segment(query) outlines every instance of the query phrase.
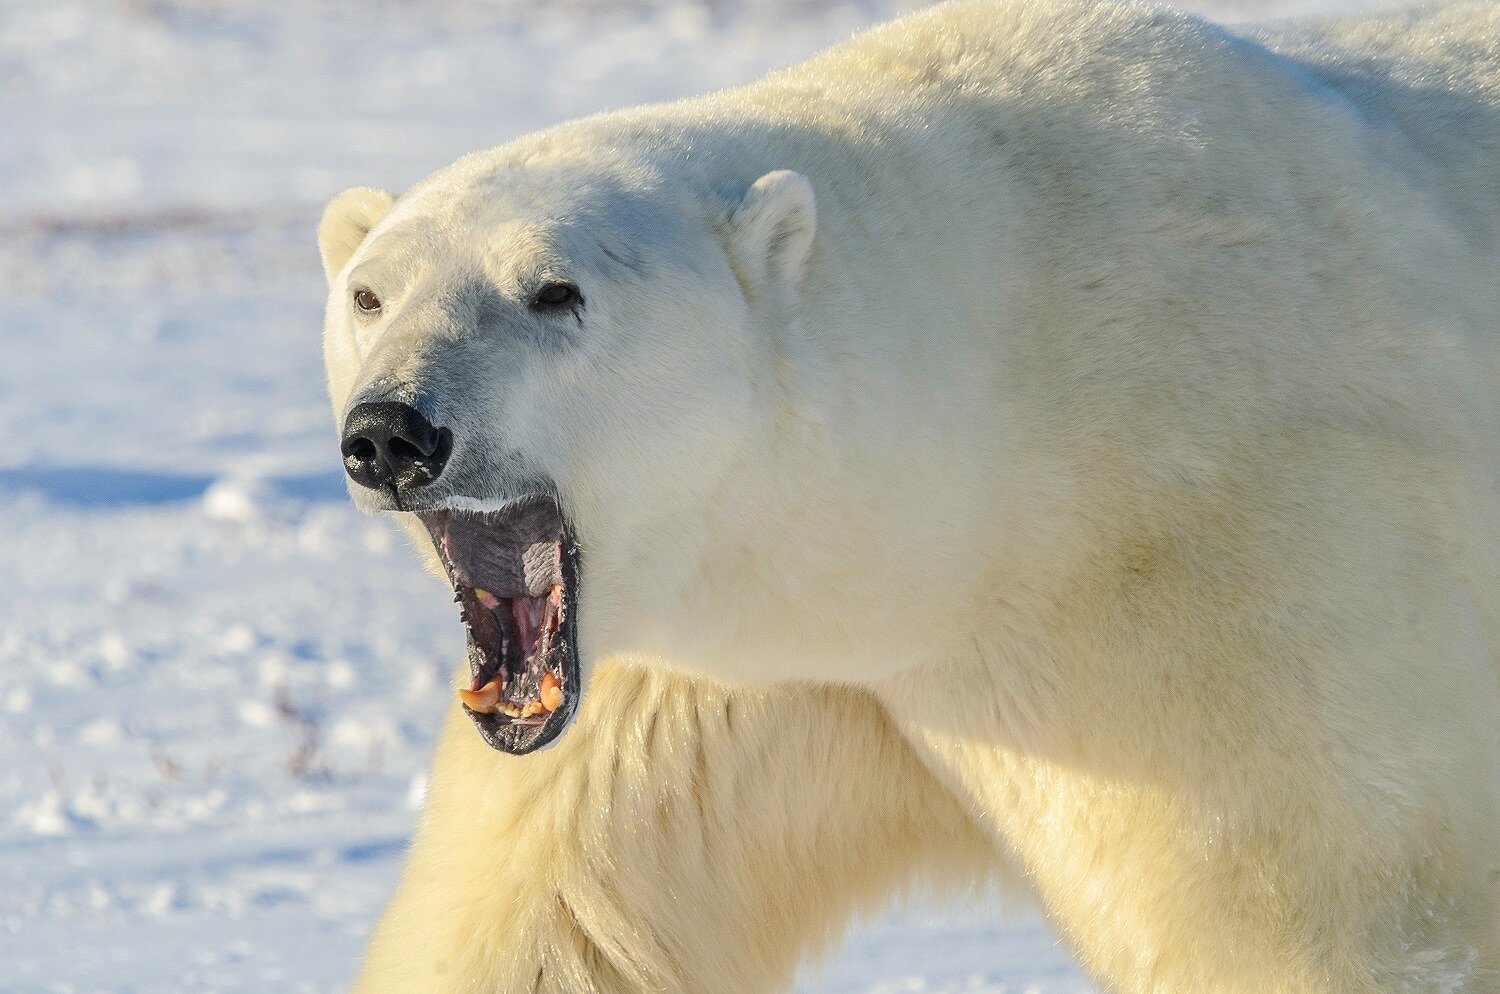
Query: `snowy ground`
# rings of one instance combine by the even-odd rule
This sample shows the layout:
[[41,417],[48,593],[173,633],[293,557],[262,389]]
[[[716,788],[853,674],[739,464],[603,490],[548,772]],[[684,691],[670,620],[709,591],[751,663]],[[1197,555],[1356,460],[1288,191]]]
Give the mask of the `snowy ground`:
[[[446,598],[387,527],[346,508],[321,388],[317,340],[322,290],[311,232],[322,199],[356,181],[398,188],[460,153],[570,115],[731,84],[790,61],[894,8],[874,0],[845,6],[776,0],[695,5],[371,0],[356,9],[327,0],[3,0],[0,12],[0,330],[0,728],[0,992],[332,991],[349,982],[363,938],[393,883],[423,790],[423,773],[460,637]],[[848,994],[894,991],[1071,992],[1089,989],[1067,955],[1034,918],[1004,924],[988,903],[978,908],[897,910],[859,929],[803,988]],[[1309,3],[1199,4],[1224,16],[1295,12]]]

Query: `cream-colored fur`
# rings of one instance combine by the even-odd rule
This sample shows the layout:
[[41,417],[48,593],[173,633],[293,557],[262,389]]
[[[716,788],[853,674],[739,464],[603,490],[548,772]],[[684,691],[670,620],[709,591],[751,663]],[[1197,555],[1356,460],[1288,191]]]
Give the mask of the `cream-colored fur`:
[[[336,415],[368,397],[409,399],[455,432],[454,460],[430,499],[445,506],[492,507],[528,466],[553,479],[583,546],[580,627],[586,687],[578,721],[550,751],[518,759],[493,753],[455,711],[436,759],[433,791],[406,876],[373,941],[360,991],[769,992],[857,909],[917,876],[982,879],[1015,860],[1043,908],[1104,988],[1124,994],[1349,994],[1500,991],[1500,87],[1500,7],[1488,2],[1270,29],[1242,37],[1161,8],[1065,0],[947,5],[881,28],[741,90],[572,123],[462,160],[393,200],[362,189],[333,202],[319,234],[331,283],[325,345]],[[563,276],[587,299],[575,322],[540,318],[523,304],[529,287]],[[348,297],[360,285],[380,292],[379,317],[356,316]]]
[[373,991],[677,992],[771,990],[786,987],[801,956],[834,939],[852,912],[878,903],[916,874],[981,880],[998,860],[983,834],[923,765],[867,692],[811,688],[772,693],[730,692],[690,679],[612,665],[595,676],[582,716],[557,747],[528,757],[497,756],[456,708],[439,744],[428,804],[400,889],[372,941],[359,989]]

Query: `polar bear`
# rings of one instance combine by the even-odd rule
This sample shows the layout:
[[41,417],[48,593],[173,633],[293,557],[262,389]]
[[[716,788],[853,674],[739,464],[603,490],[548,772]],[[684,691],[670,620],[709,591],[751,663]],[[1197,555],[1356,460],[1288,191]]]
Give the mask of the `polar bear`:
[[797,962],[835,938],[851,916],[915,882],[1009,881],[1031,894],[1103,989],[1134,994],[1497,992],[1500,980],[1500,9],[1488,2],[1232,33],[1163,7],[1071,0],[1000,0],[942,6],[885,25],[742,89],[565,124],[462,159],[399,196],[359,187],[335,197],[321,221],[329,385],[355,501],[401,519],[456,597],[470,639],[409,866],[368,950],[360,992],[758,993],[787,987]]

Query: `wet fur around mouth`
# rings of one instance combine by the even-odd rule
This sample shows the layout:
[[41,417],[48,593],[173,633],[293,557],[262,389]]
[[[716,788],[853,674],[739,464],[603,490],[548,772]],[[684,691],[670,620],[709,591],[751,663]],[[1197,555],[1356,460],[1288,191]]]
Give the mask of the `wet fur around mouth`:
[[499,751],[519,755],[534,751],[554,741],[569,724],[578,706],[582,683],[577,650],[578,548],[557,500],[541,495],[513,500],[496,511],[430,510],[419,512],[454,590],[467,636],[471,686],[460,694],[483,739]]

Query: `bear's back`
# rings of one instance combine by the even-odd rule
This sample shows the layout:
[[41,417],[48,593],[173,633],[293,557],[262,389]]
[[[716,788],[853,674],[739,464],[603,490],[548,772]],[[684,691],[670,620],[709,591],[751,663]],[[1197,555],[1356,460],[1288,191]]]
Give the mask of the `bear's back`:
[[[875,28],[749,88],[817,97],[804,103],[836,106],[856,117],[891,115],[906,121],[920,109],[991,103],[1026,116],[1028,106],[1056,119],[1085,119],[1139,134],[1175,137],[1191,132],[1212,141],[1217,121],[1245,122],[1243,106],[1279,92],[1275,113],[1296,115],[1299,101],[1310,119],[1338,101],[1355,113],[1360,144],[1409,174],[1415,186],[1432,188],[1461,224],[1500,210],[1500,4],[1470,0],[1371,14],[1291,20],[1229,29],[1164,6],[1084,0],[958,0]],[[1261,143],[1262,156],[1276,151]]]
[[1464,2],[1363,16],[1312,19],[1263,26],[1248,35],[1291,61],[1316,82],[1344,100],[1370,125],[1373,140],[1386,159],[1429,184],[1455,217],[1492,223],[1500,200],[1500,3]]

